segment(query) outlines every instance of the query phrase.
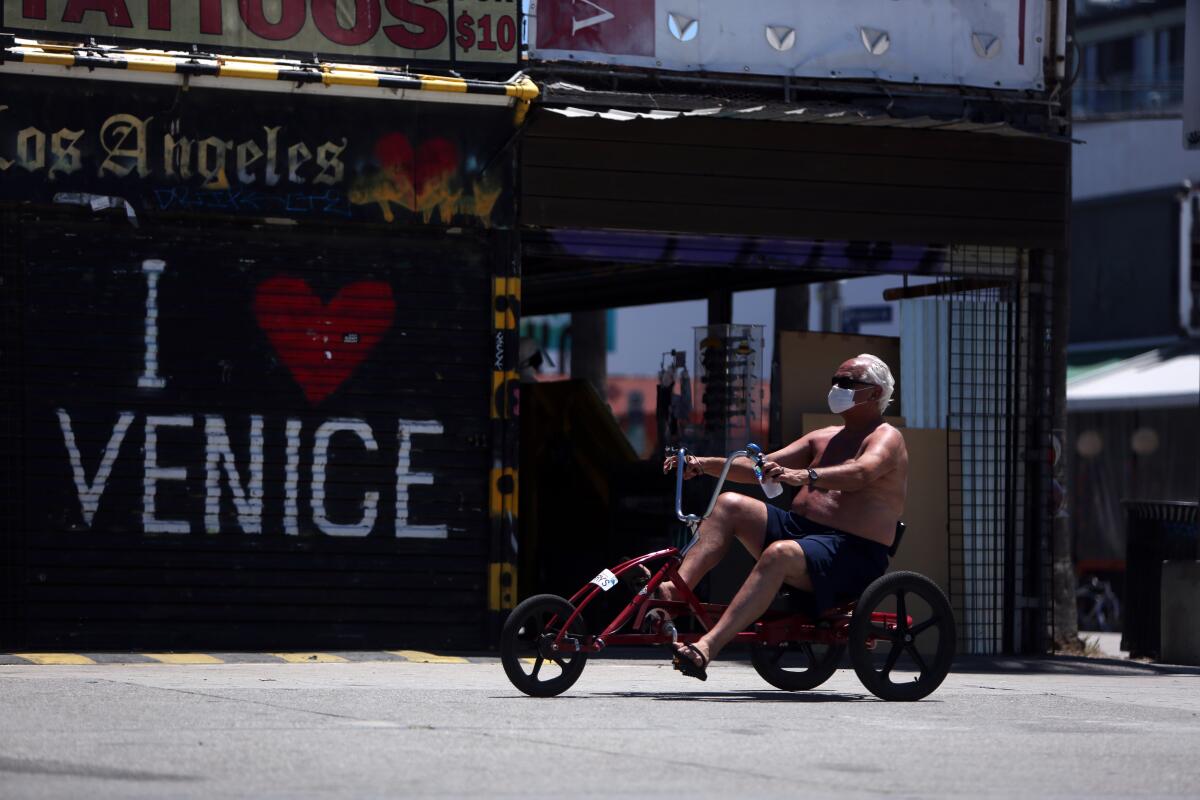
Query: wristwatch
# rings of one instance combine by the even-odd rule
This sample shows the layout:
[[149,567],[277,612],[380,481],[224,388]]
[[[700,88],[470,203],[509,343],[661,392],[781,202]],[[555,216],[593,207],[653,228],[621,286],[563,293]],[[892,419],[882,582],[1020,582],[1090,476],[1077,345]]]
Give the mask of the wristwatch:
[[819,473],[814,468],[807,468],[808,480],[808,485],[812,486],[816,483],[819,477]]

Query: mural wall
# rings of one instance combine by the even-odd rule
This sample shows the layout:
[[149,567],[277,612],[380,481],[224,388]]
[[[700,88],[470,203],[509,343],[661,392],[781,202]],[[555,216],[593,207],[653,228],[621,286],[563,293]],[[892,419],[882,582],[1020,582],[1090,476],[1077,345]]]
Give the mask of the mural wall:
[[496,273],[507,274],[509,239],[491,229],[509,218],[504,147],[512,121],[491,141],[484,108],[470,125],[452,108],[417,115],[410,104],[346,104],[318,99],[311,117],[270,94],[238,114],[219,113],[218,96],[172,98],[145,87],[105,98],[86,87],[69,86],[55,103],[5,83],[0,121],[0,217],[4,237],[0,329],[3,339],[3,502],[0,547],[5,608],[0,641],[37,647],[482,647],[488,642],[489,609],[507,603],[496,539],[515,519],[515,473],[504,459],[501,432],[516,409],[503,377],[511,373],[519,288],[498,293]]

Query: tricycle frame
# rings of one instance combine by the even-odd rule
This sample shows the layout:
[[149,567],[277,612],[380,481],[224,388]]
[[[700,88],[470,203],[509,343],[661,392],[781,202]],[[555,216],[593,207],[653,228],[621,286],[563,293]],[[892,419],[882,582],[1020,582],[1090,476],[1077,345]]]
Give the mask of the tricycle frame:
[[[567,634],[575,620],[605,590],[589,581],[568,600],[575,609],[553,642],[552,649],[564,653],[579,652],[596,653],[608,646],[664,645],[672,642],[695,643],[704,633],[670,633],[664,630],[639,632],[650,609],[662,608],[674,619],[690,613],[705,631],[709,631],[729,606],[701,602],[677,571],[683,559],[678,548],[668,548],[622,562],[610,571],[617,579],[636,566],[662,559],[663,563],[650,579],[602,632],[579,641]],[[769,611],[749,629],[736,634],[735,641],[767,645],[795,642],[846,645],[849,639],[849,626],[855,603],[849,603],[832,610],[815,621],[803,612]],[[668,579],[684,599],[671,601],[653,597],[658,586]],[[884,612],[874,612],[871,621],[887,630],[896,629],[897,615]],[[632,632],[620,632],[632,618]],[[867,646],[873,646],[875,640],[872,636]]]

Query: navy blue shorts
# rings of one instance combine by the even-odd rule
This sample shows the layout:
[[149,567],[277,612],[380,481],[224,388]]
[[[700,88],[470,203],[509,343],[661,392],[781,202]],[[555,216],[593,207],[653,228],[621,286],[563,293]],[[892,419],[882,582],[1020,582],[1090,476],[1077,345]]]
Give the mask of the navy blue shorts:
[[808,575],[813,586],[814,611],[818,613],[835,606],[840,601],[857,598],[868,585],[886,571],[889,559],[888,548],[882,544],[810,520],[791,511],[768,505],[764,548],[775,541],[786,540],[797,541],[805,554]]

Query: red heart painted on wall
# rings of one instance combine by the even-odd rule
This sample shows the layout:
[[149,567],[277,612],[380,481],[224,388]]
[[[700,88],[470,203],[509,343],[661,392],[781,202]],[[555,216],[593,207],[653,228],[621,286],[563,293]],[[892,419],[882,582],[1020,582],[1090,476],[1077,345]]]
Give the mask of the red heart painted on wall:
[[361,281],[343,287],[329,303],[322,303],[305,281],[298,278],[278,276],[261,283],[256,290],[254,308],[258,323],[311,404],[315,406],[339,388],[353,373],[393,324],[396,307],[390,286],[383,282]]
[[406,136],[397,132],[383,137],[377,142],[374,150],[376,159],[387,172],[406,175],[418,198],[457,173],[460,162],[457,147],[451,142],[443,138],[434,138],[423,142],[415,150]]

